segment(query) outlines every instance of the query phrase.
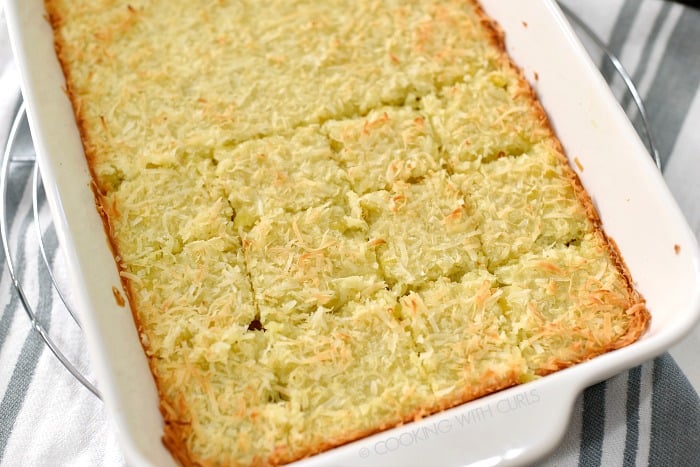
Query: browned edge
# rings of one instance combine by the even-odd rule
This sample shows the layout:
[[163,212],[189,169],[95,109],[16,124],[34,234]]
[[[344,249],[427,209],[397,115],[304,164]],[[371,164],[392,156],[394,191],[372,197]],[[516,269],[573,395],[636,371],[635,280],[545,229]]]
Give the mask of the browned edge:
[[[550,118],[540,102],[535,90],[526,78],[522,69],[515,63],[507,52],[505,42],[505,33],[496,22],[487,15],[478,0],[465,0],[473,5],[476,12],[481,18],[482,25],[491,32],[490,36],[493,44],[502,51],[502,58],[519,76],[521,85],[535,113],[546,125],[556,145],[557,155],[579,201],[585,209],[588,218],[593,225],[595,234],[603,241],[611,258],[617,269],[623,277],[629,294],[634,302],[627,311],[629,315],[634,313],[635,317],[630,324],[635,324],[641,328],[637,330],[631,328],[630,332],[637,337],[622,346],[627,345],[640,337],[647,327],[651,317],[646,307],[644,298],[634,286],[632,276],[625,262],[615,241],[604,231],[601,219],[590,196],[585,189],[578,175],[571,165],[571,161],[563,147],[554,129]],[[608,350],[612,350],[620,347],[615,347]]]
[[[88,138],[85,122],[80,106],[71,85],[72,81],[70,71],[65,62],[62,51],[62,44],[58,32],[61,26],[63,19],[57,11],[52,8],[52,0],[44,0],[46,14],[45,18],[52,28],[54,41],[54,48],[65,79],[65,86],[64,90],[70,101],[74,111],[76,123],[78,128],[85,157],[91,177],[90,188],[93,193],[96,208],[102,221],[107,244],[113,256],[122,287],[125,293],[136,329],[138,338],[148,362],[150,372],[154,380],[159,401],[159,408],[165,424],[164,431],[167,435],[169,424],[178,422],[167,419],[167,412],[163,406],[164,394],[155,371],[155,365],[146,345],[142,340],[143,327],[136,312],[136,305],[135,296],[129,280],[120,273],[126,270],[117,258],[121,258],[117,241],[113,235],[108,214],[106,210],[105,201],[106,190],[99,184],[93,164],[95,156],[85,144]],[[177,445],[169,446],[171,439],[164,435],[163,442],[170,449],[178,460],[185,464],[189,458],[185,447],[181,448]]]

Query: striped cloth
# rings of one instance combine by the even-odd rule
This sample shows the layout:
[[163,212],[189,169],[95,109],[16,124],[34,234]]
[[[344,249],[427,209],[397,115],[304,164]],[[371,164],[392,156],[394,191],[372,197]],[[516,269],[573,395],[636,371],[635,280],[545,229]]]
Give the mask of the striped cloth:
[[[655,139],[665,168],[664,175],[696,234],[700,236],[700,190],[696,181],[700,176],[700,91],[700,11],[662,0],[565,0],[565,4],[596,31],[622,61],[638,85],[647,106]],[[100,401],[82,387],[61,366],[30,327],[4,265],[6,257],[0,252],[0,393],[0,465],[14,466],[69,465],[124,465],[124,461]],[[568,431],[561,445],[540,464],[548,466],[614,466],[619,465],[700,466],[700,398],[669,354],[664,355],[586,390],[577,400]],[[18,275],[32,304],[55,340],[77,367],[90,377],[90,367],[80,330],[66,313],[40,257],[32,212],[32,165],[18,162],[11,166],[8,194],[10,240]],[[11,59],[4,19],[0,16],[0,141],[4,141],[18,102],[17,78]],[[70,304],[70,289],[61,274],[64,268],[46,205],[42,202],[39,217],[48,258],[56,272],[58,283]],[[635,124],[641,129],[641,120],[629,98],[624,96],[622,82],[597,50],[591,52]],[[31,158],[33,151],[26,126],[21,129],[15,156]]]

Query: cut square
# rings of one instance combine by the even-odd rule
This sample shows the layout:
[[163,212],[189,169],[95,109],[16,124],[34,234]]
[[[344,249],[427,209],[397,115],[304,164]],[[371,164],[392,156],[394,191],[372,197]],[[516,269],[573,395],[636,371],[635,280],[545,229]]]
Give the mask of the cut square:
[[507,335],[518,336],[519,348],[531,368],[541,375],[560,369],[602,353],[628,344],[637,338],[643,327],[644,316],[637,312],[642,307],[626,278],[618,271],[616,260],[608,253],[606,243],[598,233],[589,233],[575,244],[554,246],[537,253],[526,253],[513,263],[496,268],[494,274],[502,286]]
[[360,203],[368,220],[370,237],[377,246],[378,259],[384,276],[389,284],[405,290],[442,277],[458,277],[484,263],[476,219],[465,201],[464,194],[443,169],[429,174],[415,183],[396,182],[390,191],[381,191],[367,194],[360,198]]
[[409,182],[423,177],[430,172],[440,168],[436,143],[429,123],[424,115],[410,107],[386,108],[371,111],[366,117],[346,120],[325,122],[324,128],[334,149],[335,157],[346,170],[353,191],[361,195],[372,191],[389,190],[394,182],[399,181]]
[[530,151],[533,145],[552,135],[544,113],[535,100],[534,94],[515,68],[505,66],[497,68],[485,68],[478,71],[466,82],[458,82],[451,86],[440,89],[438,93],[425,96],[421,101],[421,110],[429,115],[431,124],[442,147],[443,155],[453,172],[468,172],[482,163],[491,161],[504,156],[515,156]]
[[228,195],[228,199],[236,213],[235,223],[237,228],[248,229],[262,217],[281,209],[290,212],[297,212],[329,202],[343,202],[350,188],[347,179],[347,174],[334,159],[328,140],[316,125],[297,129],[293,134],[275,135],[244,142],[231,148],[221,148],[215,152],[217,182]]
[[557,150],[546,144],[538,144],[529,152],[516,157],[504,157],[487,164],[482,164],[479,169],[468,174],[460,174],[453,177],[470,199],[480,227],[480,238],[490,268],[515,260],[527,252],[538,251],[556,244],[575,243],[586,233],[592,230],[593,226],[575,188],[573,173],[562,162],[563,157]]
[[318,310],[336,310],[349,301],[368,296],[385,287],[375,252],[376,244],[368,239],[366,223],[348,209],[335,205],[324,205],[295,213],[281,211],[260,220],[243,238],[248,268],[263,326],[272,321],[300,323],[308,319]]

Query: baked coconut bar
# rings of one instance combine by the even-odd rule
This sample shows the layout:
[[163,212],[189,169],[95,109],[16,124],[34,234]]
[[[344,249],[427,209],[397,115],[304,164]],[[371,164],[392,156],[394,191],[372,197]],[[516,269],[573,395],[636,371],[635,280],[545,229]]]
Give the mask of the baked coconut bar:
[[47,11],[103,216],[137,328],[157,386],[164,423],[164,443],[183,465],[276,465],[291,462],[564,368],[634,342],[644,331],[650,317],[613,242],[607,238],[591,202],[569,164],[532,89],[505,52],[502,33],[473,0],[246,1],[208,0],[46,0]]

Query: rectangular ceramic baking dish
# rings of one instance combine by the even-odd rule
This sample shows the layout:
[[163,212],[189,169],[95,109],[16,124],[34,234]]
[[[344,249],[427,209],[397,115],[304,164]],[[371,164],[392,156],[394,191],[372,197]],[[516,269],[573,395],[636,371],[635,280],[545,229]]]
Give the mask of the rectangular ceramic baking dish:
[[[482,0],[485,9],[505,31],[508,51],[534,86],[570,158],[577,158],[576,170],[599,211],[606,231],[617,242],[637,285],[647,301],[653,319],[649,330],[638,343],[524,385],[515,387],[407,425],[392,429],[299,462],[300,466],[337,465],[506,465],[532,462],[554,448],[566,430],[575,398],[588,386],[656,356],[681,338],[700,317],[700,265],[697,242],[635,131],[553,0]],[[102,397],[116,429],[126,459],[131,466],[175,464],[161,442],[162,424],[155,387],[128,308],[117,305],[112,287],[121,288],[117,271],[95,206],[89,176],[71,106],[64,90],[64,79],[53,49],[52,32],[47,22],[42,0],[6,0],[4,5],[40,168],[59,238],[65,252],[90,355]]]

